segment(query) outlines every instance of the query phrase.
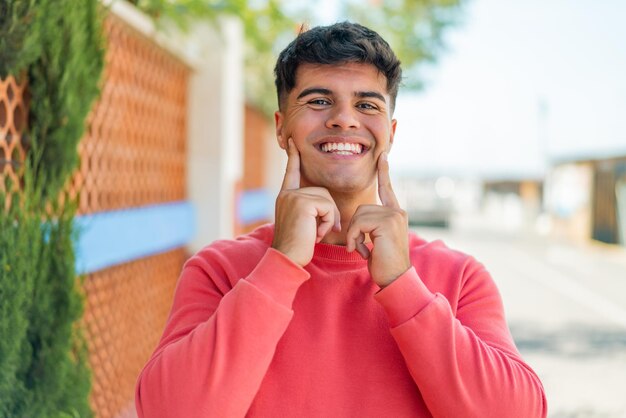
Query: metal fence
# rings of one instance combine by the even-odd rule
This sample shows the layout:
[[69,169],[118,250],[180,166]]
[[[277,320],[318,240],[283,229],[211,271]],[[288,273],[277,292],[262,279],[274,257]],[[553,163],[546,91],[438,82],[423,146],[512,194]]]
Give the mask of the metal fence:
[[[184,205],[186,197],[187,86],[191,70],[185,63],[141,34],[113,13],[105,20],[106,60],[101,95],[88,118],[86,132],[79,144],[80,165],[65,190],[78,201],[78,222],[80,233],[99,243],[95,246],[86,245],[79,238],[78,259],[93,258],[94,253],[102,253],[105,257],[78,270],[84,273],[85,312],[83,320],[88,346],[93,385],[91,402],[97,416],[102,418],[134,416],[134,387],[138,374],[156,345],[166,321],[178,275],[187,256],[184,237],[148,246],[137,237],[129,240],[115,238],[124,232],[118,225],[128,224],[148,213],[149,222],[160,223],[158,214]],[[25,136],[27,125],[27,80],[10,76],[0,82],[0,190],[19,189],[22,163],[27,151]],[[114,245],[121,256],[107,257],[106,243]],[[141,242],[133,247],[126,241]],[[178,225],[168,225],[174,230],[181,229]],[[176,218],[169,217],[169,223],[176,223]]]
[[[105,22],[106,54],[102,93],[89,118],[87,132],[79,145],[80,167],[72,178],[69,192],[79,200],[78,214],[92,214],[105,211],[121,211],[150,205],[155,206],[185,200],[186,123],[187,83],[190,71],[182,62],[140,35],[116,16],[110,15]],[[97,270],[87,275],[84,284],[86,299],[84,321],[90,352],[90,361],[93,372],[92,404],[98,416],[104,418],[133,414],[134,385],[139,372],[159,340],[170,306],[176,281],[187,254],[182,247]]]
[[[28,108],[26,91],[27,79],[23,76],[19,79],[9,75],[6,79],[0,79],[0,191],[10,192],[18,190],[20,179],[20,164],[24,161],[26,145],[25,132],[27,125]],[[11,201],[7,200],[4,204],[9,205]]]

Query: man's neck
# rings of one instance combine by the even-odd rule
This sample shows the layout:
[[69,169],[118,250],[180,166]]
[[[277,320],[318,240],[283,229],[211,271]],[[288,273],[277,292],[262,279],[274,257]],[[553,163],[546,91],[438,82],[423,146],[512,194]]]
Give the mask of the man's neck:
[[[342,194],[330,192],[336,204],[341,216],[341,231],[339,232],[332,230],[326,235],[322,241],[323,243],[339,245],[346,245],[346,234],[353,216],[359,206],[366,204],[377,204],[376,197],[376,189],[373,190],[356,197],[353,193]],[[369,242],[370,239],[367,233],[365,236],[365,242]]]

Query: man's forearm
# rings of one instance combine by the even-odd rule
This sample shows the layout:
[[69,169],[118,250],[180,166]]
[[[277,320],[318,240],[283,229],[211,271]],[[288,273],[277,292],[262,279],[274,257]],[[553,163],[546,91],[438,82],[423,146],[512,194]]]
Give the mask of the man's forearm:
[[244,417],[256,394],[274,354],[276,346],[292,318],[291,303],[300,284],[308,278],[308,274],[282,259],[281,255],[270,249],[254,271],[245,279],[240,281],[220,300],[216,308],[211,307],[209,280],[198,268],[188,267],[181,278],[171,316],[160,344],[139,378],[136,393],[136,405],[140,417],[190,417],[213,416]]
[[[489,277],[474,301],[468,305],[458,307],[457,312],[462,318],[456,318],[448,301],[443,295],[431,293],[422,283],[414,269],[400,279],[405,282],[395,283],[379,292],[377,298],[386,309],[391,321],[391,332],[405,359],[410,372],[433,416],[440,417],[456,417],[539,418],[547,416],[547,409],[543,388],[537,376],[521,359],[508,334],[497,292]],[[420,305],[411,310],[409,306],[391,306],[397,300],[404,301],[411,300]],[[396,296],[392,292],[403,293]]]

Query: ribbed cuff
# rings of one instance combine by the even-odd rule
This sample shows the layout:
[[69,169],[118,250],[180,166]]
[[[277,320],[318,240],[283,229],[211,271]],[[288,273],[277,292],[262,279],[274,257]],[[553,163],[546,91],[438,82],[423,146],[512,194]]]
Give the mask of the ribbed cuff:
[[430,303],[436,296],[427,288],[419,277],[413,266],[394,281],[373,296],[382,306],[387,314],[391,328],[395,327],[407,321],[416,315]]
[[264,293],[270,296],[279,303],[291,308],[298,289],[302,283],[309,279],[310,274],[282,253],[270,247],[255,268],[246,279],[248,281]]

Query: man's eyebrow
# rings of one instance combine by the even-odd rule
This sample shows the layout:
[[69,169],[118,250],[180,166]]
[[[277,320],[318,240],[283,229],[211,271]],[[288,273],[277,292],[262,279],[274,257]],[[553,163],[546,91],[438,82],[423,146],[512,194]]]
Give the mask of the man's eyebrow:
[[355,95],[356,96],[360,98],[376,98],[380,100],[385,103],[386,103],[385,97],[380,93],[375,91],[366,91],[362,92],[356,92]]
[[332,91],[328,89],[324,88],[316,87],[312,87],[314,88],[308,88],[302,91],[297,97],[297,99],[307,96],[311,94],[331,95]]
[[[311,94],[331,95],[333,94],[332,90],[326,88],[316,87],[311,87],[313,88],[308,88],[302,91],[297,97],[298,100]],[[363,91],[361,92],[355,92],[354,95],[360,98],[375,98],[380,100],[385,103],[386,103],[385,97],[381,93],[374,91]]]

